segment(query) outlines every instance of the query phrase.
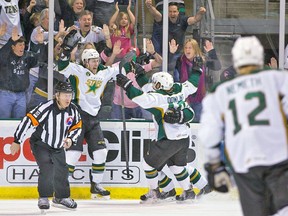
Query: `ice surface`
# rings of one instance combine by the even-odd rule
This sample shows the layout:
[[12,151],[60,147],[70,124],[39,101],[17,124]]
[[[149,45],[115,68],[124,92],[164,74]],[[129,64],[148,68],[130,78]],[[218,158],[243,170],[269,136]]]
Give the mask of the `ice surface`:
[[[78,204],[78,208],[74,211],[58,208],[51,206],[49,210],[46,211],[46,215],[80,216],[98,215],[101,216],[151,216],[193,216],[242,216],[239,200],[230,194],[223,194],[212,192],[201,199],[180,204],[175,202],[171,202],[152,204],[139,204],[139,200],[85,200],[76,200]],[[40,215],[40,211],[37,206],[37,199],[32,200],[0,200],[0,215],[15,215],[19,216],[30,215]]]

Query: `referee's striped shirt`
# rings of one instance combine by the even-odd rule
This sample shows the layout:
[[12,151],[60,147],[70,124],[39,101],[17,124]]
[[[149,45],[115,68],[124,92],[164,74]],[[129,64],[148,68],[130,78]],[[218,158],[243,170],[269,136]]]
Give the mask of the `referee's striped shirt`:
[[34,128],[33,136],[35,136],[45,143],[53,148],[57,149],[63,147],[63,140],[68,137],[72,139],[73,143],[76,143],[77,139],[81,132],[82,128],[82,121],[77,107],[72,102],[65,110],[60,110],[57,105],[56,100],[51,100],[39,105],[27,114],[22,120],[18,126],[14,135],[14,142],[19,143],[23,143],[25,135],[29,128]]

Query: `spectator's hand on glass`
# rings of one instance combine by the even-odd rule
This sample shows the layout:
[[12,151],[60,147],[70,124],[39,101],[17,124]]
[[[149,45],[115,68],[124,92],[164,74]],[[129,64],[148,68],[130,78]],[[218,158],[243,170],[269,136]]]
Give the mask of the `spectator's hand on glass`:
[[122,41],[118,40],[114,43],[113,50],[114,51],[112,51],[114,55],[117,55],[121,53],[123,49],[122,47],[121,49],[121,42]]
[[204,14],[206,13],[206,9],[204,7],[200,7],[198,11],[199,13]]
[[170,53],[174,54],[177,50],[179,45],[180,44],[177,44],[175,39],[172,39],[169,43],[169,49]]
[[118,0],[115,4],[115,10],[119,12]]
[[103,23],[103,27],[102,32],[104,35],[106,39],[106,40],[110,39],[110,31],[108,25],[104,24]]
[[18,33],[18,27],[16,26],[14,26],[12,30],[12,35],[11,33],[12,39],[13,41],[17,41],[20,37],[20,35]]
[[131,0],[129,0],[129,2],[127,6],[127,11],[130,11],[131,9]]
[[151,8],[152,6],[152,0],[146,0],[145,3],[147,7],[147,8]]
[[3,36],[7,31],[7,23],[5,22],[1,25],[0,26],[0,36]]
[[278,64],[276,58],[272,57],[270,60],[270,62],[268,64],[269,67],[273,69],[277,69],[278,68]]
[[150,39],[146,39],[146,51],[151,54],[155,53],[155,49],[153,44],[151,40]]
[[207,53],[208,52],[214,49],[213,43],[211,41],[207,40],[206,39],[204,45],[204,49]]

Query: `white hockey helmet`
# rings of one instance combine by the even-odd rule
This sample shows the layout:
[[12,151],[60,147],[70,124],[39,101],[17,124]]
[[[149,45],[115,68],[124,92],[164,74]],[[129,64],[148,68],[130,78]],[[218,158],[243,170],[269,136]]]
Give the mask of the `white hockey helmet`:
[[152,81],[153,87],[155,90],[159,90],[161,89],[165,90],[169,90],[173,87],[174,81],[173,77],[167,72],[158,72],[152,75]]
[[241,37],[237,39],[232,49],[233,65],[235,69],[236,69],[242,66],[251,65],[256,65],[263,66],[264,64],[264,51],[263,47],[258,39],[254,36],[251,36],[247,37]]
[[84,49],[83,53],[82,51],[81,59],[83,63],[86,59],[87,60],[92,59],[99,58],[99,52],[98,54],[97,50],[93,49]]

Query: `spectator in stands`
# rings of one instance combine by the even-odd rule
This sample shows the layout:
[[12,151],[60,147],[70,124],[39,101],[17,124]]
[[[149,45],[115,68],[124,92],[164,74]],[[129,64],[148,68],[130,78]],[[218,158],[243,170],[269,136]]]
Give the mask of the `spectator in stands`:
[[[169,3],[176,3],[178,4],[179,12],[180,15],[185,15],[185,4],[184,0],[168,0]],[[155,0],[155,7],[162,15],[163,13],[163,0]]]
[[88,42],[93,42],[96,48],[99,53],[103,50],[106,45],[111,48],[112,48],[109,29],[107,25],[103,25],[103,29],[99,27],[95,26],[92,26],[93,14],[93,13],[87,10],[83,10],[79,15],[79,29],[78,29],[76,34],[75,35],[75,39],[81,38],[78,45],[78,50],[81,50],[83,45]]
[[109,21],[113,14],[115,9],[115,5],[114,0],[86,0],[87,4],[87,5],[86,9],[92,12],[93,12],[93,24],[100,27],[103,27],[103,24],[109,25]]
[[72,0],[71,5],[66,1],[68,0],[59,0],[59,4],[61,9],[61,19],[63,19],[66,27],[71,27],[69,26],[75,25],[79,27],[79,23],[78,20],[80,17],[81,12],[83,12],[86,6],[86,4],[85,0]]
[[[26,45],[28,45],[30,41],[31,34],[33,30],[39,23],[39,18],[40,14],[45,8],[49,8],[49,0],[43,0],[45,1],[37,0],[28,0],[26,4],[27,4],[26,10],[24,10],[24,14],[22,14],[21,21],[21,22],[23,26],[24,36],[26,40]],[[55,16],[54,29],[58,31],[58,23],[60,20],[61,12],[58,0],[55,0],[54,3],[55,7],[54,8]]]
[[20,36],[24,35],[22,33],[22,32],[20,20],[19,6],[18,5],[19,0],[12,0],[6,1],[2,0],[1,2],[0,0],[0,25],[1,27],[4,23],[7,25],[7,29],[5,33],[1,36],[0,37],[0,48],[4,46],[12,36],[12,31],[15,26],[17,27],[17,31]]
[[[215,50],[213,46],[211,46],[210,41],[206,42],[205,46],[204,46],[207,53],[207,57],[206,59],[198,44],[196,40],[192,39],[187,39],[184,44],[184,53],[177,59],[175,68],[174,73],[174,80],[181,83],[186,81],[192,68],[195,63],[193,60],[198,59],[194,57],[200,57],[204,62],[202,69],[202,73],[199,80],[198,88],[195,94],[189,96],[188,101],[189,105],[194,109],[195,114],[193,122],[199,122],[202,109],[202,100],[206,94],[205,81],[205,76],[206,68],[208,64],[209,60],[213,60],[217,62],[213,64],[212,63],[210,68],[218,71],[221,67],[220,61],[219,61]],[[170,49],[170,53],[175,53],[178,48],[178,45],[174,39],[169,44]]]
[[112,45],[112,47],[114,43],[119,40],[121,41],[121,48],[123,48],[123,50],[119,56],[117,57],[121,58],[129,51],[132,45],[131,40],[132,37],[134,33],[135,19],[135,17],[131,10],[131,0],[129,0],[129,4],[127,6],[127,13],[123,12],[119,12],[118,2],[116,2],[115,7],[115,12],[111,18],[109,22],[109,26],[112,31],[111,39]]
[[[49,31],[48,33],[49,25],[49,10],[50,9],[46,8],[41,11],[40,16],[40,20],[39,18],[40,25],[33,29],[30,40],[29,46],[29,50],[35,53],[39,53],[39,44],[36,38],[36,35],[39,35],[39,31],[42,31],[44,36],[43,40],[46,45],[48,43],[48,39]],[[30,83],[29,87],[26,92],[27,101],[27,105],[30,101],[34,86],[38,79],[39,68],[38,66],[35,68],[31,68],[30,73],[29,80],[30,78]],[[62,20],[58,23],[59,27],[58,26],[59,31],[58,32],[54,32],[56,42],[60,37],[64,37],[66,33],[63,20]],[[48,63],[48,53],[45,53],[45,56],[44,54],[42,55],[44,59],[41,59],[41,63],[42,62]]]
[[[170,42],[173,38],[179,46],[174,55],[175,59],[169,62],[169,66],[168,70],[171,72],[175,66],[176,59],[180,56],[180,52],[182,51],[185,38],[185,33],[188,26],[195,24],[201,20],[203,15],[206,11],[205,7],[200,7],[199,10],[195,16],[188,16],[180,15],[178,3],[169,3],[169,22],[168,39]],[[152,3],[152,0],[146,0],[146,5],[151,15],[153,16],[154,20],[152,36],[152,41],[155,47],[156,53],[162,53],[162,43],[163,35],[162,37],[163,27],[163,18],[162,14],[158,11]]]
[[[29,70],[37,65],[38,61],[37,57],[33,53],[24,51],[25,45],[25,40],[23,36],[19,36],[17,25],[12,32],[12,36],[6,44],[0,50],[0,56],[3,56],[0,60],[0,100],[1,104],[0,109],[0,118],[21,118],[25,116],[26,112],[26,101],[25,92],[29,85]],[[3,58],[4,55],[7,58]],[[40,38],[39,41],[40,44]]]

